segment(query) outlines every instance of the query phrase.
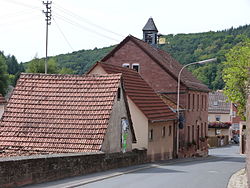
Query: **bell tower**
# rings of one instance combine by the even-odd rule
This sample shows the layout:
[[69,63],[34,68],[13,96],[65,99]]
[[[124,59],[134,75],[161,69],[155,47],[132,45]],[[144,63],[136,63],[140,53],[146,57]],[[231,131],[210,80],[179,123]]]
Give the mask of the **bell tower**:
[[144,41],[151,45],[155,47],[157,46],[157,37],[158,31],[156,27],[152,17],[150,17],[147,22],[145,26],[144,26],[142,30],[143,32],[143,41]]

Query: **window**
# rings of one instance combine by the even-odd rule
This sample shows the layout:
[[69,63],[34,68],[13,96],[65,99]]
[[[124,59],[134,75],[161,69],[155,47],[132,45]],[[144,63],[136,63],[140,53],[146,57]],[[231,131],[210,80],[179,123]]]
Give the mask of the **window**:
[[188,108],[190,111],[191,107],[191,94],[188,94]]
[[153,130],[152,128],[149,132],[149,140],[152,141],[153,139]]
[[200,102],[199,99],[200,99],[198,94],[197,97],[197,110],[198,112],[200,103],[198,102]]
[[218,101],[214,101],[213,104],[214,106],[218,106]]
[[236,116],[236,112],[234,110],[232,113],[232,118],[235,118]]
[[201,95],[201,101],[202,99],[201,103],[202,102],[201,106],[203,107],[201,107],[203,111],[204,109],[204,97],[205,96]]
[[162,137],[165,137],[165,131],[166,133],[165,127],[165,125],[162,129]]
[[203,137],[203,132],[204,134],[203,129],[204,131],[203,123],[201,123],[201,137]]
[[195,131],[194,133],[195,129],[194,131],[194,125],[192,125],[192,141],[196,140],[194,139],[195,137]]
[[172,126],[169,126],[169,136],[171,136],[172,132]]
[[207,123],[205,121],[204,126],[204,134],[206,138],[207,135]]
[[132,69],[137,70],[135,71],[139,72],[139,64],[132,64]]
[[194,111],[195,107],[195,94],[193,94],[193,102],[192,100],[193,104],[193,108],[192,108]]
[[220,121],[221,120],[221,116],[220,115],[216,115],[215,117],[216,121]]
[[190,133],[191,135],[190,130],[190,126],[188,126],[188,135],[187,133],[188,137],[188,142],[190,142]]
[[205,106],[204,104],[205,108],[205,111],[207,111],[207,95],[204,96],[205,100]]
[[121,66],[123,67],[130,68],[130,64],[126,63],[125,63]]
[[118,88],[117,93],[117,101],[120,101],[121,97],[121,90],[122,89]]

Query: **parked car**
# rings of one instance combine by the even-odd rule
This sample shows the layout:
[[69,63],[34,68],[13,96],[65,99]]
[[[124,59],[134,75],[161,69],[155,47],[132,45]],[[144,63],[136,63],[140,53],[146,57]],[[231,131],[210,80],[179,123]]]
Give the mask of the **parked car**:
[[231,137],[231,142],[237,144],[239,144],[239,137],[240,136],[236,135],[235,136],[234,135],[232,139]]

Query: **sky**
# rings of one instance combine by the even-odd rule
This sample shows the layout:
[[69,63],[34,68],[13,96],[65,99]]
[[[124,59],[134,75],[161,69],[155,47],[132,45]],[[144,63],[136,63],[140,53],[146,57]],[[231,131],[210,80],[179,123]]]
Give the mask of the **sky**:
[[[49,27],[48,44],[48,55],[51,56],[68,53],[84,49],[89,49],[105,47],[112,45],[117,44],[130,34],[138,38],[142,38],[142,29],[150,17],[152,17],[160,33],[166,34],[192,33],[223,30],[247,24],[250,24],[250,0],[151,0],[90,0],[51,0],[52,19]],[[41,0],[0,0],[0,49],[6,55],[15,55],[19,62],[26,62],[36,57],[40,58],[45,56],[46,28],[45,16],[42,11],[45,7]]]

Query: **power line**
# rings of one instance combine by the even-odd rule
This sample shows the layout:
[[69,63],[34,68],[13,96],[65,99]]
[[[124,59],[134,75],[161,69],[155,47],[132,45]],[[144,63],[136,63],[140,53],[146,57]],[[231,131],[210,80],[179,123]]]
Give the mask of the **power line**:
[[73,52],[74,50],[72,46],[68,40],[67,39],[63,32],[57,23],[53,15],[52,18],[54,21],[57,27],[61,33],[63,37],[72,50]]
[[93,23],[85,18],[83,18],[83,17],[76,14],[64,8],[57,4],[55,4],[55,7],[66,14],[75,18],[88,24],[102,30],[113,34],[120,37],[124,38],[124,36],[120,34],[117,33],[105,28],[106,27],[101,26],[97,24]]
[[85,30],[86,31],[88,31],[104,38],[118,42],[120,41],[111,37],[98,32],[92,29],[86,27],[82,25],[77,22],[76,22],[57,13],[53,14],[59,19],[61,19],[61,20],[66,22],[74,26]]

